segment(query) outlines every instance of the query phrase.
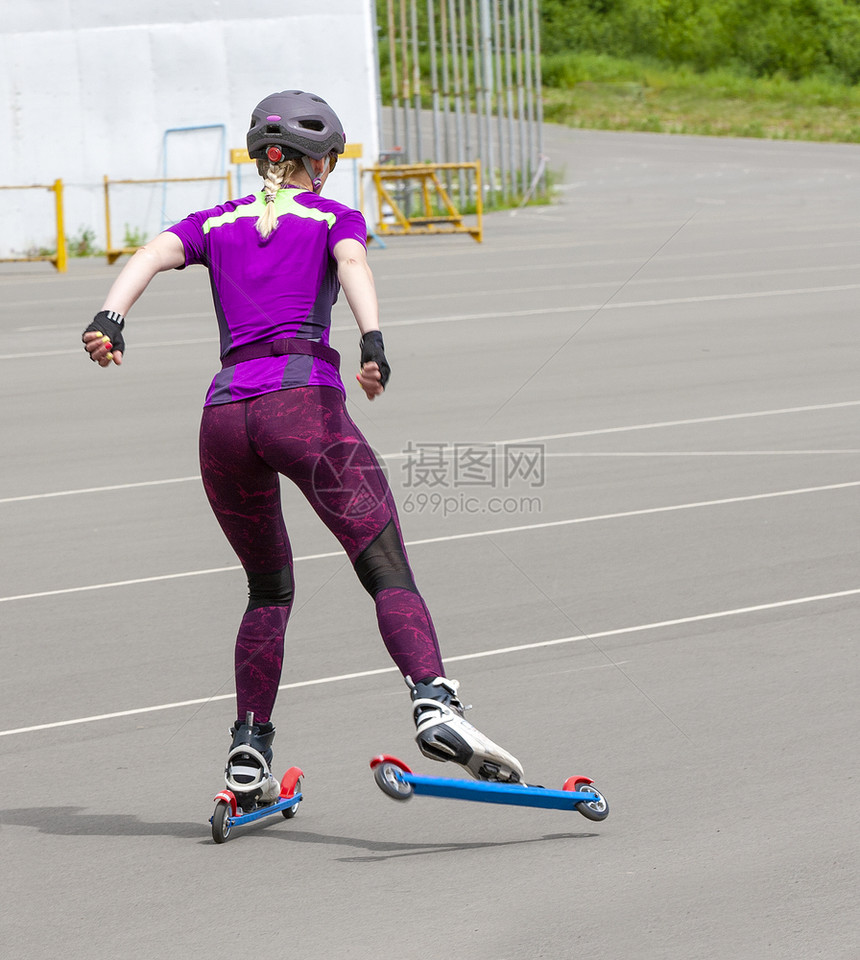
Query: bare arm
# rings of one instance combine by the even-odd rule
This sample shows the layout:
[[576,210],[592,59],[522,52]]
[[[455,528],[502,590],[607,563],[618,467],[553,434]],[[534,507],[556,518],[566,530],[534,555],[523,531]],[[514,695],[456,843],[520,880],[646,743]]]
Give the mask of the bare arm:
[[[183,243],[174,233],[163,232],[136,251],[120,272],[110,289],[102,309],[125,315],[139,298],[157,273],[181,266],[186,262]],[[102,366],[108,366],[112,360],[117,365],[122,364],[122,351],[112,351],[110,343],[97,333],[88,331],[83,337],[85,347],[92,358]]]
[[378,304],[373,277],[368,262],[365,248],[359,241],[352,239],[344,239],[336,244],[333,251],[337,263],[338,277],[361,334],[379,329]]
[[177,235],[165,231],[137,250],[124,267],[110,289],[102,309],[115,311],[125,316],[157,273],[181,266],[185,263],[184,245]]
[[[350,307],[362,336],[373,331],[379,331],[379,311],[373,276],[367,261],[366,249],[359,241],[352,239],[343,239],[336,244],[333,251],[338,270],[338,277]],[[362,364],[357,379],[368,398],[372,400],[383,392],[382,375],[378,365],[374,360]]]

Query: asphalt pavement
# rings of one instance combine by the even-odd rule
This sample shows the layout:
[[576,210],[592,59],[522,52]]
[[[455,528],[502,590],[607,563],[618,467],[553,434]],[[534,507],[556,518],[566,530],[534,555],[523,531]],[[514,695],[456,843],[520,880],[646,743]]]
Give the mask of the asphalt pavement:
[[292,488],[282,492],[296,563],[297,591],[278,706],[275,766],[303,768],[305,797],[295,820],[270,819],[214,845],[207,824],[221,780],[232,712],[232,644],[245,601],[244,578],[207,507],[197,473],[196,432],[204,392],[217,366],[216,326],[203,269],[160,275],[129,316],[125,365],[104,371],[87,362],[78,340],[119,268],[98,260],[73,261],[66,276],[43,264],[0,264],[0,544],[0,811],[4,884],[0,942],[18,960],[295,955],[311,960],[609,958],[613,960],[854,960],[859,955],[857,794],[860,465],[857,308],[860,301],[860,147],[547,129],[545,148],[559,184],[556,203],[487,216],[482,245],[465,236],[392,238],[370,246],[393,377],[385,397],[368,404],[349,373],[358,360],[357,331],[343,302],[336,307],[333,341],[344,354],[351,413],[388,466],[414,570],[474,723],[521,758],[530,781],[558,788],[571,774],[592,777],[612,807],[603,824],[572,814],[417,797],[400,805],[377,790],[367,763],[377,753],[395,754],[425,775],[448,773],[416,752],[407,691],[380,644],[372,605],[331,536]]

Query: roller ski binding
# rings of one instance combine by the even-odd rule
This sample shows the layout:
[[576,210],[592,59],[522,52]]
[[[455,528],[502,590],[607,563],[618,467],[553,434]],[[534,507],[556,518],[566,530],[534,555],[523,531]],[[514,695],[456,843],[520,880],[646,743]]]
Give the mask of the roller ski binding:
[[427,758],[438,761],[449,761],[459,764],[475,779],[488,782],[517,783],[524,780],[523,770],[518,760],[479,731],[465,719],[465,707],[458,698],[459,683],[443,677],[431,678],[415,683],[408,676],[405,681],[410,685],[416,731],[416,741],[421,751]]
[[270,767],[273,755],[271,745],[276,731],[271,723],[255,724],[253,713],[248,711],[244,724],[235,724],[231,731],[233,739],[225,767],[226,789],[217,794],[215,811],[210,819],[213,839],[217,843],[223,843],[228,839],[233,827],[255,821],[279,812],[288,819],[296,815],[302,797],[301,786],[302,771],[296,767],[290,768],[280,782],[272,775]]

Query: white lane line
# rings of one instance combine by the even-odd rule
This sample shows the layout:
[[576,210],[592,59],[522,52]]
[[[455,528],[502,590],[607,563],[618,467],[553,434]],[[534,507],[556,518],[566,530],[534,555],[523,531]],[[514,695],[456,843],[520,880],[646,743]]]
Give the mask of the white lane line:
[[564,459],[569,458],[652,458],[739,457],[800,456],[825,456],[847,454],[855,455],[860,453],[860,448],[843,448],[841,449],[799,449],[777,450],[711,450],[689,451],[629,451],[573,452],[545,453],[546,458]]
[[[592,641],[677,626],[847,597],[860,594],[860,588],[821,594],[661,621],[617,629],[499,648],[445,658],[447,663],[492,657],[585,641]],[[0,731],[1,737],[144,714],[206,704],[233,699],[235,694],[230,693],[121,711]],[[326,677],[280,685],[279,690],[297,689],[346,681],[396,672],[397,667],[384,668]]]
[[[700,457],[769,456],[794,456],[853,455],[860,454],[860,448],[828,449],[746,450],[666,451],[605,451],[593,452],[579,451],[545,452],[544,456],[549,459],[595,458]],[[191,476],[151,481],[144,481],[9,497],[0,499],[0,504],[14,503],[96,493],[201,481],[200,474]],[[384,462],[410,458],[414,453],[406,452],[379,455]],[[450,456],[454,453],[454,445],[434,446],[433,455]],[[532,438],[513,441],[490,442],[497,446],[535,442],[542,438]]]
[[601,312],[611,310],[692,304],[710,302],[807,295],[860,289],[860,284],[843,284],[823,287],[813,287],[738,293],[631,301],[617,301],[580,305],[569,305],[553,308],[533,308],[521,310],[502,311],[400,320],[386,322],[385,326],[414,326],[477,320],[493,320],[505,318],[523,318],[582,312]]
[[[414,302],[428,302],[468,297],[482,298],[491,295],[511,296],[516,294],[557,292],[593,289],[606,287],[617,288],[623,281],[617,278],[583,282],[523,286],[515,287],[496,287],[489,290],[469,289],[465,291],[447,291],[428,294],[380,297],[380,305],[384,308],[390,305]],[[639,276],[628,282],[628,286],[691,283],[773,277],[830,272],[854,273],[860,267],[858,263],[829,264],[760,270],[653,277]],[[56,299],[27,300],[3,304],[5,309],[24,308],[40,305],[64,306],[71,303],[92,301],[91,296]],[[146,322],[172,322],[182,319],[211,318],[213,313],[209,311],[184,314],[136,317],[135,324]],[[41,325],[29,325],[16,328],[16,333],[41,332],[48,330],[68,330],[70,324],[66,322]],[[481,268],[481,274],[504,273],[507,278],[517,271],[516,267],[500,267],[493,270]],[[474,278],[474,270],[464,271],[446,271],[447,278],[457,274]],[[527,270],[531,276],[535,267],[518,267],[519,271]],[[160,295],[173,296],[173,292],[160,291]],[[551,264],[544,267],[557,270],[558,264]],[[583,268],[589,264],[577,263],[577,268]],[[417,274],[415,278],[426,277],[426,274]],[[617,261],[602,261],[611,265]],[[629,262],[641,262],[632,258]]]
[[[438,248],[424,243],[419,250],[417,245],[408,252],[401,248],[393,259],[374,258],[374,269],[383,278],[399,274],[403,262],[460,258],[460,251],[455,248]],[[571,251],[596,251],[600,248],[613,247],[617,249],[617,240],[592,238],[575,241],[559,239],[553,242],[517,242],[516,252],[521,260],[532,254],[546,250],[561,254]],[[782,237],[792,233],[820,234],[840,230],[856,231],[856,221],[850,219],[840,223],[815,225],[794,229],[779,225],[770,226],[758,232],[763,242],[765,237],[775,233]],[[661,254],[660,261],[687,261],[726,256],[761,255],[762,247],[725,250]],[[767,246],[768,253],[830,248],[846,249],[860,242],[852,235],[843,242],[827,241],[819,245],[807,242],[783,245]],[[647,230],[649,235],[662,228],[676,226],[683,218],[633,223],[617,229]],[[490,244],[485,251],[475,250],[474,255],[487,262],[497,255],[497,248]],[[761,227],[761,221],[752,217],[733,219],[733,224],[748,224],[752,228]],[[618,261],[641,263],[648,254],[637,257],[630,257]]]
[[860,400],[780,408],[732,414],[654,422],[625,426],[535,436],[503,441],[508,444],[518,444],[563,439],[567,439],[627,432],[675,427],[753,418],[775,416],[860,406]]
[[[568,439],[700,424],[828,410],[860,406],[860,399],[826,404],[810,405],[669,421],[654,422],[632,425],[527,437],[510,440],[490,441],[496,446],[543,442],[562,439]],[[161,480],[136,482],[20,496],[0,498],[0,504],[118,490],[124,490],[153,485],[200,481],[199,475]],[[383,461],[402,459],[412,456],[415,452],[402,451],[381,455]],[[456,447],[453,443],[434,448],[434,452],[445,454],[452,453]],[[828,452],[850,453],[855,451],[845,450]],[[807,451],[789,451],[793,453],[804,453]]]
[[[829,264],[817,266],[698,275],[685,275],[663,278],[641,278],[630,282],[643,283],[681,282],[690,281],[699,282],[709,279],[736,279],[740,277],[758,277],[856,269],[857,264]],[[543,262],[494,266],[482,264],[481,275],[501,273],[508,277],[519,272],[533,273],[540,270],[558,270],[558,262]],[[701,253],[661,255],[660,262],[686,261],[706,258],[710,261],[725,255],[740,256],[760,253],[759,248]],[[172,322],[179,319],[212,318],[212,309],[207,311],[172,315],[134,315],[134,325],[151,322]],[[16,301],[4,304],[7,309],[27,307],[40,304],[61,306],[76,302],[92,302],[92,297],[62,297],[53,299]],[[580,270],[600,266],[617,266],[642,263],[642,257],[626,257],[577,261],[575,267]],[[69,330],[69,322],[45,324],[35,324],[15,328],[18,333],[52,330]],[[423,272],[408,274],[399,269],[394,276],[401,281],[427,278],[430,274]],[[475,267],[461,270],[446,269],[446,277],[462,276],[474,278]],[[768,252],[807,250],[809,245],[770,247]],[[174,292],[152,289],[147,292],[147,304],[151,303],[154,296],[174,296]],[[827,243],[813,249],[836,248],[843,252],[850,243]],[[613,285],[613,280],[605,283],[566,285],[562,289],[582,288],[597,285]],[[402,298],[382,296],[379,301],[382,306],[398,301]],[[539,287],[533,289],[544,290],[548,288]],[[475,291],[469,291],[469,295],[475,295]],[[494,288],[494,294],[500,291]]]
[[[860,480],[840,483],[759,494],[694,502],[530,524],[406,541],[407,547],[472,539],[597,522],[741,503],[852,488],[860,486]],[[140,578],[10,596],[0,598],[0,603],[40,598],[163,581],[235,571],[240,569],[239,564],[222,567]],[[344,556],[341,550],[295,557],[294,562],[298,562]]]
[[0,504],[61,497],[92,493],[97,493],[135,488],[165,485],[202,480],[199,475],[159,480],[145,481],[123,484],[118,484],[61,491],[4,498],[0,498]]
[[[860,289],[860,284],[841,284],[837,285],[723,294],[630,301],[616,301],[579,305],[569,305],[553,308],[539,308],[481,313],[460,314],[400,320],[387,320],[385,328],[510,318],[536,317],[586,312],[593,313],[611,310],[679,305],[776,297],[785,297],[847,291]],[[71,350],[40,351],[0,355],[0,361],[79,354],[80,348]],[[161,341],[157,343],[135,344],[135,349],[173,348],[178,345],[187,345],[214,342],[215,337],[202,339]]]
[[[73,355],[79,355],[83,347],[74,349],[50,350],[42,350],[12,354],[0,355],[0,360],[10,360],[51,357]],[[170,346],[184,346],[216,343],[218,338],[209,336],[204,338],[186,339],[172,339]],[[165,346],[165,342],[151,343],[134,343],[134,350],[160,349]]]
[[[5,597],[0,597],[0,603],[79,593],[128,586],[167,581],[185,578],[203,576],[240,570],[242,566],[235,564],[216,568],[212,568],[139,578],[76,587]],[[294,558],[294,563],[303,561],[344,556],[340,550],[325,553],[303,556]]]
[[380,300],[381,306],[400,304],[434,302],[468,297],[485,298],[493,295],[506,297],[534,293],[544,295],[550,292],[571,292],[583,290],[606,288],[616,289],[622,284],[628,289],[637,285],[648,286],[690,283],[703,283],[708,281],[735,280],[783,276],[797,276],[804,273],[839,272],[854,274],[860,264],[853,263],[800,268],[794,268],[662,277],[648,277],[638,276],[627,282],[617,278],[575,283],[546,284],[533,286],[501,287],[484,290],[473,289],[438,292],[429,295],[425,294],[385,297]]
[[557,527],[650,515],[761,500],[842,489],[860,486],[860,480],[843,483],[729,498],[725,498],[608,514],[554,521],[483,531],[410,541],[407,546],[437,543]]

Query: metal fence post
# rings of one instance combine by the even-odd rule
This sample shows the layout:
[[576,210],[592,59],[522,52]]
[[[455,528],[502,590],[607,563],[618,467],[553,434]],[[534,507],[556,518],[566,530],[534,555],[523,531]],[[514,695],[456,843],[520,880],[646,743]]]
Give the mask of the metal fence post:
[[67,248],[64,230],[64,210],[63,183],[62,179],[56,179],[53,185],[53,189],[55,196],[55,208],[57,239],[57,247],[55,265],[57,271],[63,273],[67,271]]

